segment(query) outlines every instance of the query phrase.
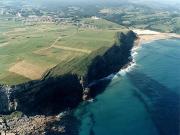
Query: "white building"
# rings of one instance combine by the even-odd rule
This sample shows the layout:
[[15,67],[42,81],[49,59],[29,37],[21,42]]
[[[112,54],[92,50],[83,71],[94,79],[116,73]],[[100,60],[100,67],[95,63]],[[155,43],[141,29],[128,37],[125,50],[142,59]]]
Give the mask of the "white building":
[[21,18],[22,17],[21,13],[18,12],[16,15],[17,17]]
[[91,19],[97,20],[100,19],[100,18],[96,16],[92,16]]

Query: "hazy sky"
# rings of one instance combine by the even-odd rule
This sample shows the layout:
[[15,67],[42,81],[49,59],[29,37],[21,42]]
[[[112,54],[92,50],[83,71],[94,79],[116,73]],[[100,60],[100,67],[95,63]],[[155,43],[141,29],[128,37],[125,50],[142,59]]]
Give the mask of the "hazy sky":
[[164,5],[163,4],[169,5],[167,4],[171,5],[180,4],[180,0],[0,0],[1,3],[2,1],[7,3],[8,2],[10,1],[14,3],[15,2],[29,2],[34,4],[37,3],[42,3],[40,4],[49,3],[66,3],[64,4],[68,3],[66,4],[70,3],[72,4],[81,2],[82,3],[119,3],[130,2],[134,2],[132,3],[136,2],[140,4],[145,3],[147,4],[148,2],[151,3],[156,4],[156,3]]
[[26,2],[30,1],[43,2],[48,2],[46,1],[53,2],[63,2],[61,1],[66,2],[75,2],[79,1],[86,2],[95,2],[99,1],[106,2],[114,2],[129,1],[133,1],[131,2],[135,1],[139,1],[143,2],[147,1],[154,2],[158,2],[156,1],[163,3],[163,2],[176,3],[178,2],[179,4],[180,0],[0,0],[1,1],[5,1],[3,2],[8,1],[28,1]]

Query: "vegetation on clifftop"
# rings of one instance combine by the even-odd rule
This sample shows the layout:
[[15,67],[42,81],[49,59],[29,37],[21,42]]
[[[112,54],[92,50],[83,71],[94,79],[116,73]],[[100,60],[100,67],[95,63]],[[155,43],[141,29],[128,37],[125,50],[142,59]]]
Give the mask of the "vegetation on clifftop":
[[[85,77],[89,74],[91,66],[95,63],[95,69],[97,66],[97,62],[101,61],[98,66],[100,66],[101,67],[99,72],[96,73],[100,75],[100,71],[105,70],[103,71],[107,70],[108,66],[110,68],[111,72],[114,72],[113,68],[109,66],[111,66],[115,65],[117,62],[117,65],[124,65],[125,62],[129,54],[129,50],[130,50],[136,37],[135,33],[134,33],[131,31],[125,31],[121,32],[117,32],[115,35],[114,42],[115,43],[110,46],[112,47],[107,47],[105,46],[98,49],[94,51],[90,54],[87,56],[79,58],[72,59],[72,60],[68,62],[63,64],[61,63],[56,66],[49,71],[44,77],[45,79],[50,78],[55,78],[61,75],[68,73],[77,74],[77,76],[81,77],[81,76]],[[94,78],[95,79],[99,79],[105,76],[100,76],[102,77]],[[103,67],[103,63],[104,65],[106,67]],[[118,71],[120,68],[119,66]],[[111,53],[110,55],[108,54]],[[104,74],[107,75],[109,74]],[[92,78],[91,81],[93,80]]]
[[[63,65],[67,63],[73,59],[78,59],[86,56],[91,52],[105,46],[109,47],[112,46],[114,34],[118,31],[124,30],[116,24],[108,22],[104,20],[102,21],[104,22],[103,29],[83,28],[82,27],[77,30],[77,26],[70,24],[40,24],[31,26],[12,21],[11,20],[7,21],[5,17],[0,16],[0,31],[2,31],[0,34],[0,84],[16,85],[27,82],[31,80],[36,80],[40,79],[43,74],[49,69],[60,63]],[[109,29],[109,25],[110,25],[118,29]]]
[[[31,85],[31,86],[24,89],[16,90],[13,94],[13,98],[15,98],[18,103],[18,110],[27,113],[35,112],[44,113],[46,112],[51,113],[55,113],[62,109],[68,108],[69,107],[73,107],[77,106],[82,99],[83,93],[83,89],[87,87],[90,83],[96,80],[100,79],[120,70],[123,66],[127,64],[131,59],[129,59],[130,55],[131,48],[133,47],[134,41],[136,38],[136,34],[131,31],[127,31],[126,33],[118,32],[115,37],[116,41],[111,47],[103,47],[94,51],[90,54],[88,56],[82,57],[78,59],[74,59],[64,64],[59,64],[47,72],[43,79],[36,83]],[[28,98],[31,97],[31,99]]]

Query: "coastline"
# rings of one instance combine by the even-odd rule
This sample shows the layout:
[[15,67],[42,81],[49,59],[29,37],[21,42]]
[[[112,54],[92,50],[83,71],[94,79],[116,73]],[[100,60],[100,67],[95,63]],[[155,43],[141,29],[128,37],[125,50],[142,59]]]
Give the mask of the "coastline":
[[[164,78],[159,79],[159,75],[166,75],[169,69],[174,69],[168,67],[177,67],[170,62],[177,62],[178,58],[174,60],[174,57],[170,57],[169,53],[174,55],[175,50],[178,54],[179,42],[180,41],[176,42],[176,39],[169,40],[160,40],[152,42],[146,46],[143,46],[147,44],[143,44],[138,51],[139,53],[137,59],[137,66],[124,77],[119,76],[119,78],[115,79],[101,96],[96,98],[93,105],[88,105],[84,110],[84,106],[80,107],[77,112],[78,112],[77,116],[82,122],[82,125],[80,125],[81,132],[79,133],[84,133],[88,129],[94,129],[94,133],[102,132],[102,134],[107,131],[100,129],[102,128],[97,125],[90,126],[85,123],[93,123],[94,118],[101,117],[98,119],[96,119],[96,123],[101,123],[105,127],[107,126],[103,124],[102,119],[106,117],[106,115],[102,115],[104,110],[108,110],[108,112],[112,112],[111,116],[117,115],[115,120],[111,121],[111,117],[106,120],[107,124],[110,120],[110,124],[117,123],[117,125],[122,125],[126,123],[127,119],[130,121],[134,121],[135,115],[132,110],[129,111],[129,108],[133,108],[135,105],[129,106],[129,100],[133,103],[140,101],[142,107],[145,110],[142,114],[141,111],[137,113],[139,117],[145,116],[142,119],[142,125],[146,124],[152,125],[150,129],[149,128],[145,129],[149,132],[154,131],[149,134],[157,134],[162,131],[168,134],[174,133],[178,133],[178,126],[177,122],[178,115],[177,111],[178,105],[177,100],[171,100],[177,97],[177,93],[169,89],[168,85],[171,86],[171,83],[163,82]],[[165,112],[173,105],[174,111],[173,110],[169,113],[172,115],[167,116]],[[88,110],[92,110],[90,115],[95,117],[88,117]],[[126,120],[122,115],[127,113],[128,115]],[[107,130],[114,131],[114,125]],[[123,133],[121,129],[120,131],[118,126],[116,128],[119,133]],[[142,132],[141,127],[143,127],[138,125],[140,134]],[[174,80],[176,77],[176,70],[171,74],[174,74]],[[96,111],[100,106],[102,111]],[[129,123],[127,123],[127,132],[129,129]],[[147,120],[147,116],[151,123],[143,120]],[[167,79],[171,81],[171,77]],[[158,90],[160,94],[156,94]],[[112,98],[112,102],[108,99]],[[128,116],[132,113],[132,117]],[[153,94],[149,94],[150,91]],[[164,94],[166,92],[169,94]],[[108,106],[103,106],[105,104]],[[157,125],[153,123],[158,123]],[[82,113],[78,113],[83,112],[83,117]],[[166,103],[165,105],[162,103]],[[118,110],[120,107],[120,111]],[[130,112],[129,114],[126,112]],[[89,118],[87,121],[87,117]],[[88,130],[89,132],[92,130]],[[169,46],[174,45],[171,47]],[[140,106],[137,107],[141,108]],[[158,130],[151,130],[156,129]],[[167,66],[164,65],[167,64]]]
[[[114,79],[120,75],[122,76],[133,69],[136,64],[135,57],[137,53],[137,49],[142,45],[145,43],[146,43],[161,39],[178,38],[180,38],[180,35],[173,35],[170,33],[158,33],[160,32],[154,33],[138,33],[134,31],[138,36],[139,37],[138,39],[134,41],[134,45],[132,49],[131,50],[131,57],[129,59],[129,63],[123,67],[120,71],[115,74],[112,75],[112,74],[107,77],[99,80],[108,79]],[[59,122],[59,121],[63,121],[63,117],[61,118],[55,115],[56,116],[48,116],[50,117],[44,116],[38,116],[32,117],[32,122],[31,120],[30,122],[28,117],[27,120],[28,122],[23,124],[22,126],[26,126],[27,127],[32,123],[33,123],[35,119],[35,121],[40,119],[41,123],[42,122],[47,124],[44,126],[36,127],[38,128],[42,128],[42,132],[44,129],[45,128],[50,128],[45,126],[48,125],[54,122],[54,121]],[[65,128],[64,125],[61,125],[55,129],[52,130],[54,130],[62,133],[65,132]],[[92,102],[93,100],[89,99],[88,102]],[[22,120],[26,119],[24,117],[20,119],[24,119]],[[37,123],[36,123],[37,125],[39,124]],[[14,125],[16,125],[15,123]],[[32,132],[34,132],[33,130]]]
[[179,38],[180,38],[180,34],[172,33],[164,33],[150,30],[138,29],[133,29],[132,31],[136,33],[137,34],[139,38],[137,42],[137,46],[139,46],[143,44],[151,42],[157,40],[164,39]]
[[[90,102],[94,101],[91,98],[104,91],[105,88],[110,81],[107,81],[103,88],[98,91],[91,91],[87,87],[88,92],[83,91],[85,86],[96,80],[100,79],[112,73],[116,72],[126,64],[132,61],[130,52],[133,48],[135,39],[137,39],[137,35],[132,31],[128,31],[127,33],[118,32],[116,35],[116,40],[114,44],[110,47],[104,47],[97,50],[93,53],[83,59],[80,59],[80,62],[74,65],[71,63],[74,67],[73,72],[63,74],[60,72],[61,66],[57,66],[51,70],[46,79],[34,82],[30,82],[19,86],[6,86],[1,90],[5,90],[4,96],[10,97],[13,99],[3,101],[8,104],[2,110],[6,109],[7,116],[11,116],[10,111],[16,111],[16,114],[22,113],[23,116],[20,116],[16,122],[16,115],[9,120],[2,117],[2,124],[6,125],[1,129],[7,133],[15,133],[17,128],[22,128],[24,132],[30,133],[42,131],[55,132],[65,132],[64,127],[64,123],[66,125],[63,119],[67,120],[63,116],[60,120],[58,114],[66,109],[73,108],[85,99],[86,100],[90,99]],[[31,125],[37,120],[39,120],[46,125],[40,123],[36,123],[32,128]],[[78,66],[83,63],[85,63],[82,68],[88,71],[81,70],[82,67]],[[20,120],[24,121],[22,126],[18,121]],[[32,100],[26,100],[30,95]],[[56,123],[60,123],[59,122],[63,124],[57,124],[61,126],[56,126]],[[67,126],[66,131],[69,132],[69,128]],[[6,91],[11,92],[8,96]],[[55,125],[55,128],[48,125]],[[91,74],[87,76],[86,72]],[[55,78],[58,74],[59,78]],[[104,66],[101,66],[103,61]],[[90,79],[87,82],[86,78]],[[101,72],[102,69],[106,71]],[[36,107],[38,102],[38,108]],[[69,120],[70,116],[67,116]],[[113,59],[115,57],[118,59]],[[96,71],[95,73],[91,71]],[[9,106],[11,107],[9,110]],[[17,110],[21,112],[17,112]]]
[[175,33],[164,33],[150,30],[136,29],[132,29],[133,32],[137,34],[138,39],[135,42],[134,40],[134,45],[132,49],[131,50],[131,58],[132,60],[126,65],[121,69],[120,70],[119,72],[112,77],[112,75],[111,75],[105,78],[110,79],[114,79],[118,78],[119,75],[123,76],[128,72],[129,72],[135,67],[136,63],[135,58],[138,53],[137,50],[143,45],[147,43],[149,43],[157,40],[166,39],[176,38],[180,39],[180,35]]

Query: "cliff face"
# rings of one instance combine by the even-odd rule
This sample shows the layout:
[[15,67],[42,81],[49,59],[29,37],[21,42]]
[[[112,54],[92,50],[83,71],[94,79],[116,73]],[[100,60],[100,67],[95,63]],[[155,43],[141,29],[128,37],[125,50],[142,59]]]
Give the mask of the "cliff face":
[[1,113],[5,113],[5,112],[9,111],[9,103],[8,96],[7,92],[3,86],[1,86],[0,89],[0,103],[1,101],[0,106]]
[[[130,52],[136,38],[136,34],[131,31],[125,33],[117,33],[115,39],[116,39],[114,45],[111,47],[103,47],[93,52],[89,56],[82,58],[73,60],[68,63],[58,65],[50,70],[44,75],[43,79],[36,82],[30,82],[26,85],[22,85],[20,86],[10,94],[10,100],[16,102],[13,102],[13,108],[24,112],[32,114],[33,113],[57,113],[61,110],[71,107],[75,107],[83,100],[90,98],[91,89],[89,86],[90,83],[96,80],[100,79],[118,71],[131,60],[130,57]],[[8,111],[7,107],[8,99],[3,99],[5,106],[0,105],[0,113],[4,111]]]
[[61,76],[65,73],[75,74],[80,78],[84,80],[87,84],[91,83],[92,81],[100,79],[112,73],[119,71],[121,67],[128,63],[130,60],[130,52],[135,40],[137,39],[136,35],[133,31],[129,31],[125,33],[121,32],[118,32],[115,36],[115,43],[110,47],[103,47],[91,53],[89,56],[76,59],[74,59],[68,63],[62,64],[60,64],[50,70],[44,77],[44,79],[53,78],[57,78],[55,77]]

